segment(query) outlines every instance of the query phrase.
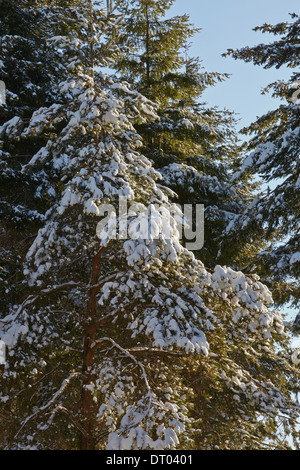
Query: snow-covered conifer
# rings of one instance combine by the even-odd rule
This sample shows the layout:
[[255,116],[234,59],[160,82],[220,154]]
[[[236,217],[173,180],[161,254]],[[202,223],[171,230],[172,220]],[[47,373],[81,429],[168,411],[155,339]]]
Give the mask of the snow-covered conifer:
[[125,19],[120,24],[120,42],[124,50],[121,56],[114,66],[124,79],[130,82],[143,94],[158,104],[157,113],[160,119],[137,127],[138,132],[143,136],[143,152],[161,172],[165,184],[177,194],[177,204],[203,204],[205,212],[205,245],[195,254],[208,266],[212,267],[217,263],[236,263],[236,255],[239,251],[234,244],[227,244],[224,238],[225,228],[233,217],[241,213],[251,193],[251,187],[245,182],[238,181],[232,184],[229,178],[236,167],[239,154],[238,141],[235,129],[235,117],[233,112],[210,107],[203,100],[203,94],[208,87],[215,86],[229,77],[225,74],[206,71],[199,58],[189,57],[189,43],[200,30],[193,25],[188,14],[170,17],[170,10],[175,1],[158,2],[154,0],[114,1],[116,11]]
[[[49,37],[49,42],[60,50],[66,74],[59,86],[61,100],[35,111],[27,127],[20,132],[22,137],[49,135],[45,144],[22,169],[23,175],[44,169],[44,187],[52,193],[52,201],[44,216],[44,222],[28,251],[24,268],[26,296],[15,302],[1,319],[1,339],[7,346],[7,360],[1,374],[1,447],[8,449],[121,449],[226,448],[289,448],[286,438],[273,433],[277,423],[284,415],[286,429],[293,431],[299,408],[292,396],[297,378],[295,362],[288,352],[287,340],[281,315],[271,309],[272,299],[269,291],[256,276],[248,277],[230,268],[217,266],[209,272],[181,243],[178,219],[180,215],[168,198],[169,190],[163,186],[160,174],[143,154],[141,138],[134,125],[157,119],[156,106],[131,86],[104,73],[103,67],[119,53],[112,40],[118,17],[107,15],[91,0],[78,2],[77,7],[54,10],[57,22],[72,20],[74,27],[64,35]],[[129,205],[128,217],[124,219],[118,209],[121,200]],[[103,226],[104,209],[111,216]]]
[[[300,78],[298,70],[293,72],[289,81],[280,80],[267,86],[263,93],[273,90],[273,96],[281,99],[282,103],[279,107],[265,114],[242,132],[253,136],[249,141],[245,157],[239,170],[233,175],[233,180],[244,175],[254,175],[262,180],[264,191],[257,196],[242,217],[237,217],[228,228],[228,237],[232,228],[254,246],[258,239],[266,241],[264,251],[258,250],[257,255],[248,261],[270,286],[279,305],[289,301],[299,303],[300,246],[299,231],[300,214],[299,209],[300,190],[299,163],[299,100]],[[274,25],[265,24],[254,29],[275,35],[279,38],[270,43],[228,52],[232,57],[263,66],[266,69],[273,67],[279,68],[285,66],[295,70],[299,64],[299,16],[292,14],[291,20]]]

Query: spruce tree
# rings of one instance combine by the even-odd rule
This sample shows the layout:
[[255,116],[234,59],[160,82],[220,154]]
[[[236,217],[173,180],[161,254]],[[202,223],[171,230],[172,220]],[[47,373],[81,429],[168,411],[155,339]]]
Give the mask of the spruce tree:
[[47,47],[43,35],[43,25],[44,19],[42,10],[37,9],[35,1],[22,1],[0,0],[0,78],[5,84],[6,95],[5,100],[0,107],[0,137],[1,141],[0,160],[0,251],[1,306],[14,300],[23,277],[22,272],[22,264],[24,256],[32,241],[42,220],[46,202],[51,195],[41,198],[42,174],[23,175],[21,171],[22,165],[27,161],[43,146],[44,136],[34,136],[30,139],[20,138],[21,131],[26,126],[34,111],[45,105],[49,105],[53,100],[55,76],[55,62],[53,61],[51,48]]
[[[60,51],[47,42],[47,36],[62,34],[74,21],[73,17],[64,22],[57,23],[48,1],[28,0],[24,1],[0,0],[0,79],[5,83],[6,97],[0,109],[0,254],[1,304],[6,305],[13,302],[22,289],[23,274],[21,269],[25,254],[43,221],[44,214],[52,202],[53,191],[45,187],[43,167],[29,174],[22,172],[22,168],[37,152],[42,150],[51,133],[29,136],[21,132],[27,125],[33,113],[41,107],[52,105],[60,100],[57,85],[63,77],[64,70],[60,63]],[[51,2],[61,8],[76,6],[76,0],[56,0]]]
[[[241,217],[237,217],[228,230],[229,238],[231,229],[254,245],[260,240],[265,240],[266,245],[263,251],[257,250],[256,255],[249,259],[249,269],[254,269],[270,287],[278,304],[284,304],[291,301],[295,305],[299,304],[300,298],[299,276],[300,272],[300,252],[299,223],[300,219],[299,138],[299,101],[300,75],[296,69],[288,81],[279,80],[269,85],[262,93],[273,91],[273,96],[282,100],[282,104],[278,108],[267,113],[241,132],[251,136],[245,150],[245,157],[239,170],[235,174],[233,179],[248,175],[257,177],[262,181],[264,190],[259,193],[256,198]],[[269,44],[263,44],[253,47],[246,47],[239,50],[229,50],[226,55],[262,66],[266,69],[273,67],[279,69],[284,66],[295,69],[299,66],[299,16],[292,14],[291,21],[283,22],[276,25],[265,24],[254,29],[280,37]]]
[[205,242],[203,248],[195,254],[208,266],[213,267],[217,262],[239,266],[236,256],[240,251],[232,244],[227,244],[224,238],[225,228],[235,215],[241,213],[251,194],[251,185],[246,181],[230,182],[230,176],[236,167],[239,155],[234,112],[209,107],[203,100],[202,96],[206,88],[213,86],[229,77],[225,74],[205,71],[199,58],[189,57],[189,43],[200,30],[192,24],[188,15],[168,17],[169,10],[174,3],[173,0],[158,2],[154,0],[128,0],[114,2],[116,11],[122,15],[123,20],[120,24],[119,42],[124,49],[123,56],[113,65],[117,72],[146,96],[157,104],[158,120],[137,127],[137,131],[142,135],[144,144],[143,151],[161,173],[165,184],[177,194],[176,200],[178,204],[203,204],[205,211]]

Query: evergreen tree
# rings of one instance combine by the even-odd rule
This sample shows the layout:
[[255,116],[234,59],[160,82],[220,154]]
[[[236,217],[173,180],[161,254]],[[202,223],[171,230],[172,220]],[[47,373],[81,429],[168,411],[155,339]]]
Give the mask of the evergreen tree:
[[[276,109],[267,113],[241,132],[252,136],[245,150],[246,155],[239,170],[232,179],[246,175],[256,176],[262,180],[266,189],[260,193],[242,216],[237,218],[233,224],[235,233],[255,243],[261,239],[267,242],[264,251],[257,250],[257,255],[248,261],[250,269],[254,269],[272,289],[273,295],[279,305],[291,301],[296,305],[300,302],[299,276],[300,272],[300,240],[299,236],[300,224],[300,184],[299,173],[300,169],[299,150],[299,100],[300,76],[298,71],[294,71],[289,81],[280,80],[267,86],[263,93],[273,90],[273,96],[281,99],[283,103]],[[266,69],[273,67],[279,68],[285,66],[295,69],[299,66],[299,16],[292,14],[290,22],[280,23],[274,26],[267,24],[254,29],[281,37],[270,44],[261,44],[255,47],[246,47],[235,51],[231,50],[227,51],[232,57],[263,66]],[[230,227],[227,234],[230,236]]]
[[5,83],[6,93],[5,101],[0,108],[0,137],[1,141],[0,158],[0,271],[1,286],[0,290],[1,304],[12,302],[15,298],[17,286],[19,287],[22,279],[22,263],[26,252],[43,218],[44,204],[41,200],[41,174],[24,175],[21,171],[22,165],[27,161],[43,146],[44,136],[34,136],[30,139],[21,139],[20,134],[34,111],[44,105],[49,105],[53,100],[53,86],[48,86],[55,81],[54,66],[51,49],[47,47],[43,35],[43,12],[35,7],[37,2],[33,1],[22,1],[0,0],[0,78]]
[[116,10],[123,16],[119,41],[125,50],[123,55],[114,66],[121,76],[158,105],[157,112],[159,120],[137,127],[137,131],[142,135],[144,144],[143,152],[161,172],[165,184],[177,194],[177,204],[203,204],[205,208],[205,245],[196,254],[206,265],[213,267],[218,262],[239,266],[236,256],[239,251],[233,244],[227,244],[224,235],[226,226],[236,214],[240,214],[251,194],[251,186],[246,182],[230,183],[230,176],[236,167],[239,154],[235,129],[235,118],[232,112],[209,107],[202,100],[202,95],[207,87],[213,86],[227,78],[226,74],[205,72],[199,59],[189,57],[189,41],[200,31],[191,23],[188,14],[168,18],[168,11],[175,1],[171,0],[160,2],[153,0],[128,0],[115,3]]
[[[52,132],[36,135],[25,135],[22,131],[28,124],[34,111],[44,106],[49,106],[60,101],[57,85],[63,77],[64,69],[60,64],[61,52],[46,41],[50,35],[64,34],[66,28],[71,27],[75,19],[71,17],[64,22],[57,23],[48,1],[28,0],[24,1],[0,0],[0,78],[5,83],[6,93],[5,103],[0,106],[0,256],[0,304],[4,306],[15,300],[17,293],[22,287],[24,257],[42,223],[44,214],[52,202],[53,191],[44,187],[44,169],[29,173],[22,172],[22,167],[33,155],[42,150]],[[57,0],[51,2],[61,8],[76,6],[76,0]]]
[[[25,176],[44,169],[44,188],[54,194],[40,229],[27,254],[24,270],[26,297],[12,305],[0,319],[1,331],[0,338],[7,346],[7,361],[1,373],[1,449],[92,449],[235,448],[242,449],[289,448],[288,432],[297,440],[296,421],[300,409],[293,397],[299,381],[298,358],[291,354],[281,315],[269,308],[272,302],[270,291],[256,278],[218,265],[211,272],[181,245],[176,217],[180,215],[162,187],[159,173],[141,152],[143,142],[133,126],[156,119],[155,108],[148,99],[125,83],[102,72],[103,65],[116,60],[118,52],[112,40],[118,16],[107,15],[92,0],[77,2],[76,8],[49,8],[49,32],[52,19],[63,24],[72,19],[72,28],[49,39],[61,55],[62,81],[59,86],[60,100],[35,112],[20,137],[47,137],[45,144],[21,170]],[[123,198],[130,207],[127,231],[124,234],[124,219],[117,209]],[[283,415],[285,420],[282,436],[276,432]],[[115,209],[109,219],[103,219],[103,210]]]

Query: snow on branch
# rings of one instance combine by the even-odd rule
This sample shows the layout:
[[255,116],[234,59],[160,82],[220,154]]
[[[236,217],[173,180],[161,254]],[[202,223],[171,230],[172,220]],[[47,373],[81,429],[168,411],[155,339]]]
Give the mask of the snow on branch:
[[21,425],[21,426],[15,435],[14,438],[16,438],[20,433],[27,423],[40,413],[46,410],[54,404],[61,396],[64,392],[67,387],[70,383],[72,379],[82,376],[81,375],[80,373],[73,373],[71,374],[70,374],[68,378],[67,378],[63,381],[61,386],[47,403],[39,408],[33,413],[26,418]]

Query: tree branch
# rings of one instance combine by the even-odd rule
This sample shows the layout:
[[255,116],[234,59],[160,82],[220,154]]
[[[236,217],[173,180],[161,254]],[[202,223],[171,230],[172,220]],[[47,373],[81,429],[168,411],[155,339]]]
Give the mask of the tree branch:
[[73,424],[79,431],[79,432],[83,434],[87,437],[85,429],[75,420],[67,409],[61,405],[59,405],[53,410],[52,415],[52,420],[54,419],[54,415],[59,411],[60,411],[68,416],[68,417]]
[[143,347],[135,347],[137,348],[131,348],[126,350],[132,354],[144,354],[146,353],[147,355],[152,354],[161,356],[180,357],[186,357],[190,355],[183,352],[178,352],[163,350],[157,348]]
[[83,375],[79,373],[72,373],[68,378],[64,380],[61,386],[48,402],[26,418],[23,422],[20,428],[16,434],[15,433],[14,439],[17,437],[28,422],[40,413],[44,411],[50,407],[63,393],[70,382],[73,378],[80,377]]
[[[16,320],[23,310],[26,307],[33,304],[38,298],[46,296],[56,292],[71,288],[78,287],[83,287],[83,284],[79,283],[72,282],[68,282],[57,286],[53,286],[52,288],[46,289],[41,290],[39,293],[30,295],[26,298],[18,308],[14,317],[13,320]],[[12,320],[12,315],[10,314],[0,321],[0,323],[4,324],[7,323]]]
[[95,324],[96,328],[105,324],[111,321],[111,320],[125,311],[129,308],[133,308],[140,303],[137,300],[125,306],[121,309],[116,309],[98,320]]

